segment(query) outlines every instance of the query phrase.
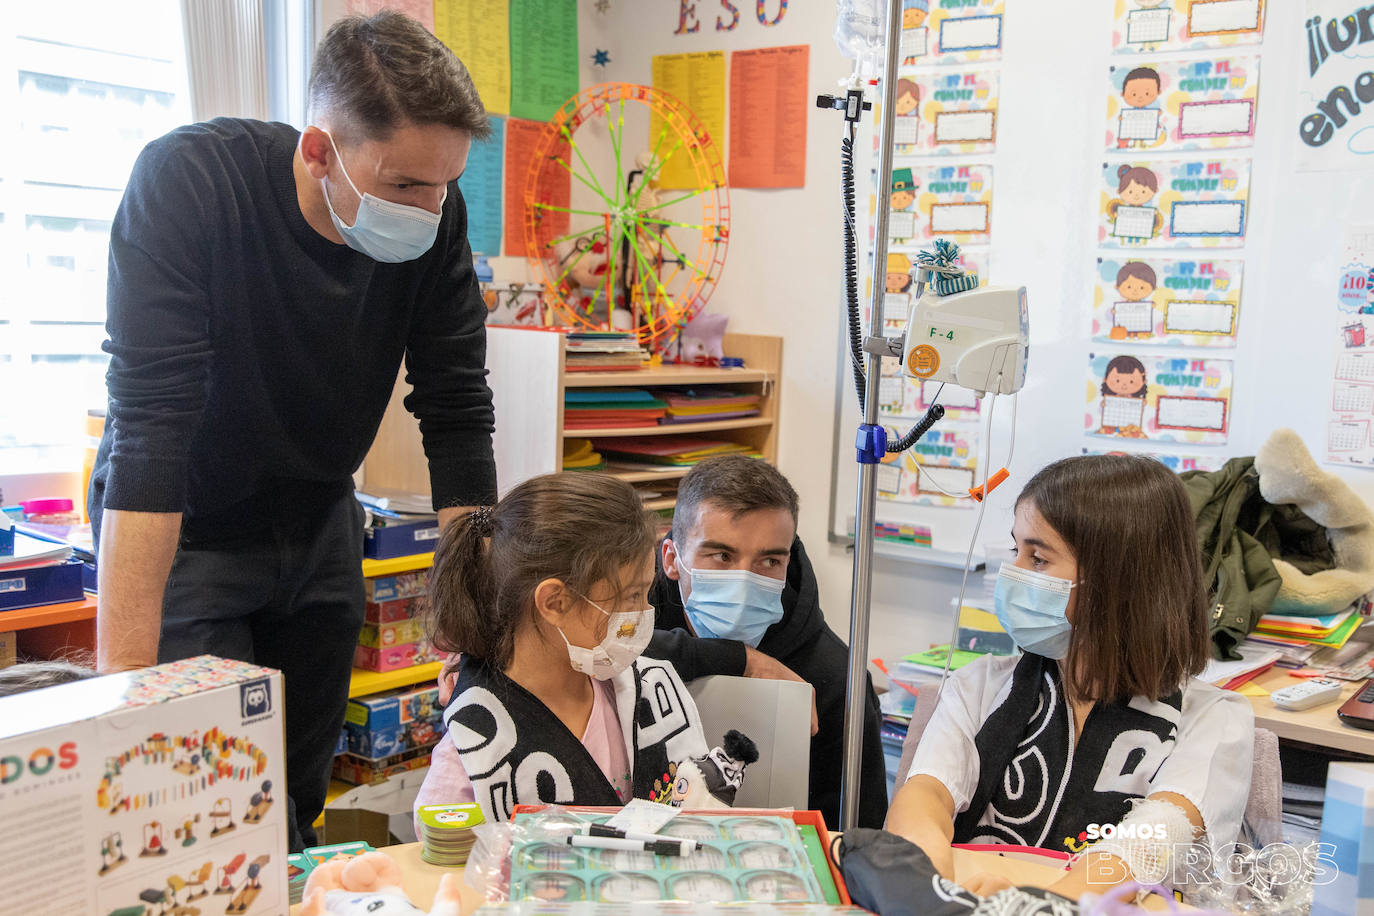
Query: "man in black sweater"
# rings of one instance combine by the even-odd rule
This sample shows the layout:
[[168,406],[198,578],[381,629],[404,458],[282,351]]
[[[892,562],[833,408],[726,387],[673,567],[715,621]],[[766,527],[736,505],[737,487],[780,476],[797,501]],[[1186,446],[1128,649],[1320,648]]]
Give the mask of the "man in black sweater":
[[[645,655],[672,661],[684,681],[715,674],[802,680],[815,690],[809,778],[809,807],[821,811],[829,827],[838,828],[849,648],[825,623],[813,568],[796,533],[799,498],[782,473],[762,461],[735,455],[702,461],[683,478],[679,486],[671,534],[661,543],[658,575],[650,593],[657,628]],[[881,711],[870,681],[866,687],[857,826],[881,827],[887,811],[886,771],[880,736]]]
[[464,65],[418,23],[396,13],[343,19],[328,31],[316,55],[310,84],[311,124],[302,133],[285,124],[225,119],[183,127],[149,144],[138,159],[111,230],[108,291],[109,415],[91,483],[89,507],[99,545],[98,665],[111,672],[208,652],[274,667],[284,671],[291,847],[311,846],[347,699],[351,661],[363,615],[361,568],[362,517],[350,479],[372,444],[404,355],[412,390],[405,403],[419,420],[441,524],[495,498],[492,399],[485,380],[484,316],[466,235],[466,212],[456,184],[473,141],[490,131],[485,111]]

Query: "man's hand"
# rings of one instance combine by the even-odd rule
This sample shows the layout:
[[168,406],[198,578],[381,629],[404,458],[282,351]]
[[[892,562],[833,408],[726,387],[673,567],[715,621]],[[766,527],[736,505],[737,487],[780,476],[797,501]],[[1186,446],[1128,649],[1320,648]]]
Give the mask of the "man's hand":
[[[801,683],[808,683],[789,668],[773,658],[746,645],[746,663],[744,673],[744,677],[793,681]],[[812,687],[811,706],[811,736],[816,736],[819,726],[814,687]]]

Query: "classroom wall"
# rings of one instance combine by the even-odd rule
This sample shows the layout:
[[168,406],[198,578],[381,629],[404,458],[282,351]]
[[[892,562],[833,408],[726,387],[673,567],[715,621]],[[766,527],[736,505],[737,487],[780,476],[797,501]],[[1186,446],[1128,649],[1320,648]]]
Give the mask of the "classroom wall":
[[[1098,0],[1009,0],[1006,11],[992,224],[992,282],[1028,286],[1031,312],[1030,372],[1019,405],[1012,479],[990,502],[979,541],[1005,542],[1014,494],[1037,468],[1092,444],[1082,430],[1097,195],[1105,115],[1111,3]],[[1374,206],[1374,176],[1364,173],[1296,173],[1292,166],[1298,113],[1312,107],[1293,90],[1302,62],[1302,2],[1270,0],[1262,60],[1257,138],[1253,149],[1232,152],[1253,158],[1247,245],[1225,253],[1246,259],[1239,347],[1214,356],[1235,360],[1233,413],[1226,455],[1251,455],[1275,427],[1292,426],[1321,458],[1333,360],[1331,293],[1344,230]],[[733,190],[730,253],[710,309],[730,315],[732,331],[784,335],[779,464],[802,495],[801,533],[815,564],[826,614],[834,630],[848,638],[851,553],[826,541],[841,315],[838,116],[808,107],[806,187],[779,191]],[[833,90],[851,68],[832,42],[834,5],[793,0],[780,24],[766,29],[752,17],[753,4],[740,3],[741,22],[733,32],[715,33],[715,2],[696,0],[699,33],[677,36],[678,0],[612,1],[607,15],[579,2],[584,84],[602,79],[649,82],[652,54],[811,44],[809,96]],[[890,657],[948,638],[950,604],[961,582],[958,570],[876,558],[869,654]],[[1374,500],[1374,471],[1338,470],[1367,501]],[[1006,452],[1010,406],[1001,401],[993,467]],[[322,28],[342,13],[343,0],[318,0]],[[598,47],[612,53],[604,72],[584,64]],[[840,461],[847,464],[852,434],[842,430]],[[502,259],[497,273],[521,270],[521,264]],[[846,374],[843,397],[852,399]],[[984,587],[975,574],[969,588]]]

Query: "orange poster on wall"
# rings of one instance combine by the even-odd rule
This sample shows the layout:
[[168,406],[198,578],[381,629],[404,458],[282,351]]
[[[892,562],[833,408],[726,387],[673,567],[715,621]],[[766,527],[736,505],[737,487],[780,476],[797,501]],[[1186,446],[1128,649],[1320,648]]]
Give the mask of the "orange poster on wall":
[[730,66],[730,113],[729,184],[737,188],[777,188],[804,187],[805,179],[809,46],[796,45],[733,52]]
[[[530,256],[525,244],[526,188],[530,167],[538,154],[541,136],[548,127],[547,123],[509,117],[506,129],[505,164],[505,254],[514,257]],[[567,160],[566,144],[553,144],[542,158],[538,186],[539,202],[552,209],[543,209],[543,218],[550,221],[552,233],[558,235],[568,231],[571,190],[570,173],[557,159]]]

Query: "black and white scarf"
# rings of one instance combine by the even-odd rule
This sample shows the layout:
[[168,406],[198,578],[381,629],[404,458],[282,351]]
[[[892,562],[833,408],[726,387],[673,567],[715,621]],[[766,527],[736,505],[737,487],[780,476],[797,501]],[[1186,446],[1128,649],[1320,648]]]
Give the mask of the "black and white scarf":
[[1075,745],[1071,714],[1056,661],[1026,653],[1014,669],[1009,696],[988,718],[974,739],[979,758],[979,781],[969,807],[955,819],[954,841],[960,843],[1004,843],[1078,852],[1087,845],[1086,829],[1089,824],[1117,824],[1130,811],[1130,800],[1148,795],[1150,783],[1175,746],[1181,716],[1182,690],[1156,701],[1138,697],[1125,702],[1096,702],[1085,720],[1082,734]]
[[[453,740],[487,822],[509,821],[516,804],[540,804],[620,806],[623,802],[581,741],[538,699],[502,672],[465,656],[451,702],[443,715],[448,730],[445,740]],[[666,786],[671,764],[708,752],[696,707],[670,663],[641,657],[612,681],[618,714],[632,772],[633,796],[654,799],[656,779]]]

